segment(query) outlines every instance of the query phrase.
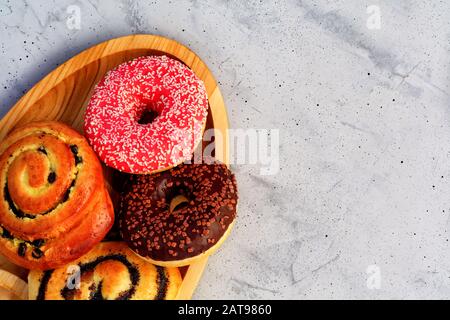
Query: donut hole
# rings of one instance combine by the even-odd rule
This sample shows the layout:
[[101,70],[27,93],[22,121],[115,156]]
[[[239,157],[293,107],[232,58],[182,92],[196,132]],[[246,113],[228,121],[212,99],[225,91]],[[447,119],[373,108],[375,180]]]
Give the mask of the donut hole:
[[149,108],[145,109],[139,117],[137,122],[142,125],[149,124],[153,122],[158,116],[158,113],[153,110],[152,110]]
[[170,200],[169,211],[170,213],[175,212],[173,211],[181,209],[185,207],[186,207],[189,202],[189,199],[184,195],[180,194],[175,196]]

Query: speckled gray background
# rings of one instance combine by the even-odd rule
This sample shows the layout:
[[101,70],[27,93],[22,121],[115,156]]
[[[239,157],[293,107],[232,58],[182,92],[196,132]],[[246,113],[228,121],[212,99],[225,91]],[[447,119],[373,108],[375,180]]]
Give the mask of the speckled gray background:
[[[283,1],[117,1],[1,1],[0,5],[1,59],[0,115],[4,114],[25,91],[56,66],[82,50],[104,40],[132,33],[154,33],[175,39],[189,46],[207,63],[220,83],[233,128],[272,128],[280,130],[280,172],[272,176],[261,176],[257,165],[233,166],[238,178],[241,196],[238,222],[230,237],[218,253],[212,256],[194,298],[399,298],[450,298],[450,251],[449,242],[450,186],[450,98],[449,62],[450,42],[450,5],[443,1],[329,1],[307,0]],[[68,5],[78,5],[81,10],[81,30],[70,30],[66,25]],[[373,30],[366,26],[368,5],[378,5],[381,11],[381,28]],[[378,289],[366,284],[373,264],[380,271],[381,283]]]

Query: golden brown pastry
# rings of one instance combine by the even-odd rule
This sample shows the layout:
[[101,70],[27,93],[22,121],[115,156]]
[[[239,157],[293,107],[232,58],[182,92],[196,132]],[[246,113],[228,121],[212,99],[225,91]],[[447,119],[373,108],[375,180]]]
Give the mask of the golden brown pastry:
[[83,136],[64,124],[56,122],[35,122],[15,130],[0,143],[0,252],[14,263],[29,269],[49,269],[63,265],[78,258],[90,250],[101,241],[113,224],[114,214],[111,201],[105,187],[101,164]]
[[40,300],[58,300],[62,299],[71,300],[132,300],[175,299],[182,281],[178,268],[167,268],[155,266],[136,255],[128,248],[124,242],[105,242],[98,245],[88,253],[73,263],[54,270],[40,271],[35,270],[31,271],[28,278],[29,298]]

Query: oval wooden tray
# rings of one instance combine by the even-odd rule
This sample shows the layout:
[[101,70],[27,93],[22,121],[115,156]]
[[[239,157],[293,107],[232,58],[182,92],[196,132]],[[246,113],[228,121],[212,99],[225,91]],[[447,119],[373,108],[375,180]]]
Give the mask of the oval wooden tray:
[[[57,120],[70,125],[82,133],[84,112],[92,92],[96,84],[104,75],[108,71],[121,63],[143,55],[160,55],[165,54],[181,61],[193,70],[199,78],[203,80],[207,90],[210,108],[207,122],[206,129],[213,129],[223,137],[222,143],[215,145],[215,157],[228,165],[228,138],[227,134],[228,120],[226,110],[221,93],[213,76],[207,67],[197,55],[186,47],[175,41],[163,37],[152,35],[130,35],[101,43],[82,52],[69,60],[50,73],[25,94],[0,121],[0,141],[14,128],[32,121],[47,120]],[[207,262],[206,258],[187,267],[181,269],[184,279],[177,299],[190,299],[199,281]],[[0,269],[5,269],[23,278],[26,271],[7,262],[4,258],[0,256]],[[111,179],[111,170],[105,170],[106,178]]]

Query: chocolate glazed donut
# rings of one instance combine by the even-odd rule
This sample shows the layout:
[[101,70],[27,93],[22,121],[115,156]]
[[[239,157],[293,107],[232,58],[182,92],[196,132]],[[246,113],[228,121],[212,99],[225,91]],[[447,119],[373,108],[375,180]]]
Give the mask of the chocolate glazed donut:
[[132,252],[124,242],[106,242],[98,245],[87,254],[69,265],[57,269],[44,271],[31,271],[29,275],[29,295],[31,299],[42,300],[128,300],[132,299],[147,300],[175,299],[182,281],[178,268],[166,268],[152,265]]
[[76,259],[94,247],[104,236],[113,224],[114,214],[110,198],[106,190],[100,163],[85,139],[78,133],[62,123],[52,122],[36,122],[17,129],[8,135],[0,144],[0,252],[15,263],[29,269],[45,269],[54,268]]
[[125,185],[125,190],[121,197],[119,221],[122,237],[128,243],[129,247],[141,256],[157,265],[166,266],[181,266],[189,264],[203,256],[207,256],[219,247],[229,233],[236,216],[236,210],[238,197],[235,177],[224,164],[214,162],[210,164],[184,164],[163,172],[151,175],[130,175]]

